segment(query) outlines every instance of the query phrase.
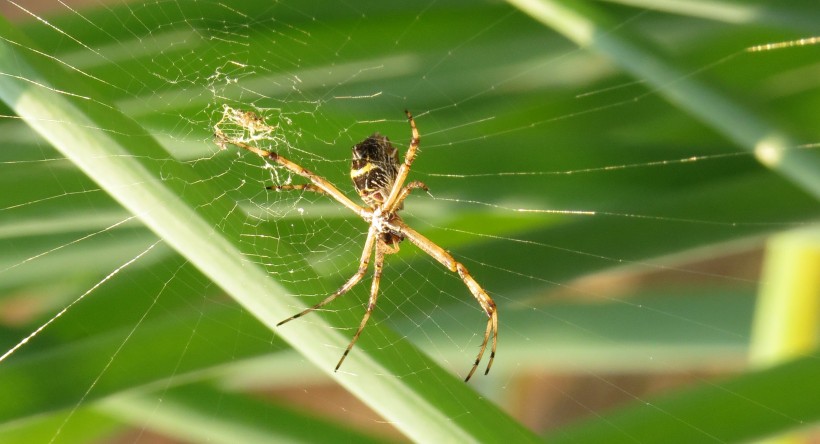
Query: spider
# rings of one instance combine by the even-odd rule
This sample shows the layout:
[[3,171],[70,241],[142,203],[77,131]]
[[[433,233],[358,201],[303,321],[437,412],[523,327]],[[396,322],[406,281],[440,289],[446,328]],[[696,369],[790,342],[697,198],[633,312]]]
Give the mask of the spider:
[[[414,189],[429,190],[421,181],[412,181],[404,185],[420,144],[420,136],[410,111],[405,111],[410,126],[412,138],[403,163],[399,162],[398,151],[385,136],[375,133],[352,148],[353,159],[350,175],[356,190],[366,206],[359,206],[324,178],[272,151],[263,150],[236,139],[230,138],[220,129],[219,124],[215,125],[216,142],[222,149],[230,144],[249,151],[277,163],[286,169],[309,180],[310,184],[286,185],[273,185],[265,188],[280,191],[309,191],[327,195],[358,215],[370,225],[357,271],[340,288],[320,302],[278,323],[277,327],[327,305],[353,288],[364,277],[373,255],[374,270],[368,304],[358,329],[337,364],[334,371],[338,370],[360,336],[376,305],[385,255],[396,253],[401,242],[406,239],[436,260],[449,270],[458,274],[488,317],[482,344],[474,363],[464,381],[469,381],[481,361],[491,335],[492,345],[489,361],[484,374],[488,374],[496,353],[498,327],[497,310],[494,301],[469,273],[466,267],[455,259],[445,250],[404,223],[398,213],[403,207],[403,202]],[[241,126],[246,130],[259,129],[270,129],[259,116],[252,112],[236,110],[226,106],[223,118]]]

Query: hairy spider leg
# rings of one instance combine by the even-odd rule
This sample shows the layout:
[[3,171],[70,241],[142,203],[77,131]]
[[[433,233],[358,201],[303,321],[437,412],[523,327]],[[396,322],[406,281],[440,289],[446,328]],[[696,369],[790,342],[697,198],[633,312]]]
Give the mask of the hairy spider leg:
[[490,336],[492,333],[492,346],[490,356],[487,367],[484,374],[488,374],[494,360],[496,352],[498,327],[497,314],[497,309],[494,302],[491,298],[475,280],[461,263],[456,262],[456,268],[459,275],[484,310],[488,317],[488,321],[481,347],[473,366],[469,373],[465,379],[465,383],[471,378],[483,356]]
[[432,257],[438,261],[452,272],[456,272],[468,288],[488,317],[488,321],[482,344],[472,368],[466,378],[465,382],[469,380],[474,373],[485,352],[490,337],[492,334],[492,347],[487,367],[484,374],[488,374],[493,363],[496,354],[498,330],[497,310],[496,305],[492,299],[469,273],[466,267],[451,256],[448,252],[408,226],[402,220],[395,220],[390,222],[391,229],[398,233]]
[[295,184],[291,185],[274,185],[268,186],[265,188],[269,190],[282,191],[308,191],[315,192],[321,194],[326,194],[323,190],[314,184]]
[[335,292],[322,301],[278,323],[277,327],[322,307],[328,304],[340,296],[345,294],[361,280],[367,270],[372,250],[378,234],[372,225],[369,230],[361,258],[359,267],[356,273]]
[[412,115],[409,111],[405,110],[411,129],[412,135],[410,145],[404,157],[404,161],[400,166],[394,182],[394,186],[383,205],[383,212],[388,213],[395,213],[401,202],[398,198],[400,193],[404,190],[403,185],[410,171],[410,168],[416,156],[417,150],[420,143],[420,136]]
[[228,138],[225,134],[218,130],[215,134],[219,144],[224,145],[231,144],[256,154],[264,158],[274,161],[290,171],[309,180],[313,185],[324,193],[329,195],[349,209],[364,219],[369,222],[372,211],[371,209],[362,207],[356,204],[334,186],[319,176],[273,151],[263,150],[243,142]]
[[428,187],[424,183],[420,181],[412,181],[407,185],[402,188],[396,200],[396,207],[401,210],[403,201],[407,198],[413,189],[422,189],[425,191],[429,191]]
[[375,247],[374,272],[371,287],[370,295],[366,311],[362,319],[359,327],[340,359],[334,371],[338,370],[360,336],[376,305],[378,295],[378,291],[381,278],[385,254],[386,252],[390,253],[389,248],[380,238]]

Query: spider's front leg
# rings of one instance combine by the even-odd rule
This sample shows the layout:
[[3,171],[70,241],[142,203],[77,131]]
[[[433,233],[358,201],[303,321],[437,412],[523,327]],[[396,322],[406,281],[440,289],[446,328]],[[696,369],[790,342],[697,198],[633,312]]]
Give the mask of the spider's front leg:
[[[415,159],[420,141],[420,136],[412,115],[409,111],[405,110],[406,115],[411,128],[411,141],[407,151],[404,157],[404,161],[400,166],[394,179],[396,184],[403,184],[409,174],[412,164]],[[385,212],[392,213],[401,207],[401,203],[400,194],[404,194],[405,198],[407,193],[404,191],[407,187],[402,188],[394,187],[385,201],[384,208]],[[407,186],[409,187],[414,183],[422,183],[420,182],[412,182]]]
[[[230,144],[251,152],[261,157],[268,159],[277,163],[284,168],[295,174],[305,178],[312,183],[300,189],[303,189],[314,191],[319,190],[324,194],[328,195],[361,217],[367,220],[370,215],[371,211],[356,204],[329,182],[320,176],[273,151],[264,150],[246,143],[240,140],[231,139],[224,134],[221,130],[217,130],[215,133],[216,144],[223,148]],[[281,190],[295,189],[299,189],[300,185],[289,186],[282,186]],[[272,189],[276,189],[275,185]]]

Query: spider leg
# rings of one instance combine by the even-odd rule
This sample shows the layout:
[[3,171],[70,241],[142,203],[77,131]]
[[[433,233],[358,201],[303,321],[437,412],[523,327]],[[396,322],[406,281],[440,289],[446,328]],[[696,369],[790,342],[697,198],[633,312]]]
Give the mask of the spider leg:
[[456,263],[456,268],[459,275],[470,290],[488,316],[488,320],[482,344],[473,366],[465,379],[466,383],[471,377],[476,370],[478,365],[482,358],[487,346],[491,333],[493,338],[490,356],[487,367],[484,374],[488,374],[495,358],[497,343],[498,326],[496,305],[490,297],[472,277],[464,266],[460,263]]
[[277,327],[322,307],[328,304],[340,296],[346,293],[361,280],[367,270],[372,250],[377,237],[377,233],[375,229],[371,227],[368,234],[360,261],[359,267],[356,273],[335,292],[322,301],[278,323]]
[[313,184],[298,184],[296,185],[275,185],[267,186],[266,189],[280,191],[308,191],[315,192],[321,194],[326,194],[322,189]]
[[384,204],[383,203],[384,212],[389,213],[395,212],[401,202],[398,198],[401,192],[404,188],[402,187],[410,171],[410,168],[416,156],[417,150],[420,143],[420,136],[412,115],[409,111],[405,110],[411,129],[411,141],[407,151],[405,154],[404,161],[399,168],[394,182],[395,184]]
[[215,133],[216,143],[221,147],[231,144],[256,154],[261,157],[274,161],[286,169],[309,180],[314,187],[321,190],[328,195],[367,221],[373,212],[368,208],[364,208],[356,204],[329,182],[307,169],[295,163],[273,151],[264,150],[240,141],[229,138],[221,131],[217,130]]
[[400,210],[403,206],[403,202],[409,195],[413,189],[422,189],[425,191],[429,191],[428,187],[422,182],[418,181],[413,181],[401,189],[396,200],[396,208]]
[[401,220],[390,221],[390,229],[403,236],[426,253],[438,261],[452,272],[456,272],[470,291],[488,317],[487,325],[481,347],[474,363],[464,382],[471,378],[484,354],[491,335],[492,337],[492,344],[489,361],[484,375],[489,373],[496,354],[498,330],[497,308],[493,300],[470,274],[465,266],[453,258],[448,252],[408,226]]
[[338,371],[340,367],[358,339],[361,334],[375,307],[378,295],[378,291],[383,267],[386,245],[380,240],[377,244],[375,249],[374,272],[369,300],[366,311],[358,329],[340,359],[334,371]]

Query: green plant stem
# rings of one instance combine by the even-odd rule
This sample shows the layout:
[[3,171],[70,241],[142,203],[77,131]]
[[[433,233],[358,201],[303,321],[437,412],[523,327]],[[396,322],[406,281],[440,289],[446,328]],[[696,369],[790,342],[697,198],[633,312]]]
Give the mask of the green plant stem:
[[818,325],[820,325],[820,231],[816,228],[778,234],[769,240],[753,327],[752,345],[750,358],[753,364],[760,366],[766,366],[804,354],[816,348],[818,344]]
[[765,119],[737,103],[724,92],[720,92],[697,80],[693,70],[684,70],[676,67],[640,38],[623,31],[611,32],[617,25],[601,12],[582,1],[552,0],[507,0],[512,4],[541,22],[551,27],[582,47],[597,51],[607,56],[638,79],[646,80],[654,89],[647,94],[659,94],[711,127],[732,142],[754,154],[760,162],[786,177],[816,198],[820,200],[820,157],[815,152],[797,149],[798,144],[787,134]]

